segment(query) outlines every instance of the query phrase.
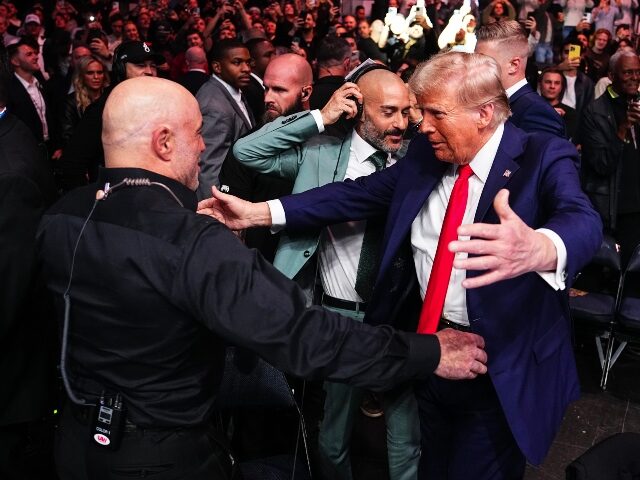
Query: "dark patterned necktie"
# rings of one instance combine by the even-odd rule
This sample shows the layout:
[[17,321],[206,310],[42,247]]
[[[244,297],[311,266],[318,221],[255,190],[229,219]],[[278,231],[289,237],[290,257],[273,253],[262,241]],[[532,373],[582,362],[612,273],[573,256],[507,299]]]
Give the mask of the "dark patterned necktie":
[[[386,217],[380,218],[372,218],[367,220],[358,266],[355,286],[355,290],[364,302],[368,302],[372,294],[379,262],[380,250]],[[380,151],[376,151],[365,160],[372,163],[378,171],[382,170],[386,165],[388,154]]]

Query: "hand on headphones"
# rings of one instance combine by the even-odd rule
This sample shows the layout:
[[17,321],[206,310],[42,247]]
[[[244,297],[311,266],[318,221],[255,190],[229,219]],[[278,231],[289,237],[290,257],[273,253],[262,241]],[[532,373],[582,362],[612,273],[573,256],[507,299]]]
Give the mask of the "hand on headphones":
[[359,110],[358,105],[362,105],[363,97],[359,89],[355,83],[347,82],[338,89],[334,93],[323,109],[320,111],[325,126],[336,123],[343,114],[348,119],[356,118]]

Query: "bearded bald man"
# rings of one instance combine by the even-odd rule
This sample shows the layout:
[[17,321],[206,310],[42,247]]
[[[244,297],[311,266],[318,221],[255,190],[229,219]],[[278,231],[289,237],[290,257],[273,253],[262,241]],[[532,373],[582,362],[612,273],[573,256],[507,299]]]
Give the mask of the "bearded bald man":
[[[257,254],[245,248],[227,228],[211,218],[197,214],[198,158],[204,147],[201,135],[202,119],[196,101],[188,91],[174,82],[151,77],[126,80],[114,88],[105,106],[102,138],[107,168],[100,171],[98,183],[74,190],[47,212],[38,231],[38,247],[45,280],[54,297],[58,324],[64,325],[62,360],[68,402],[64,405],[56,446],[57,473],[61,479],[111,479],[152,475],[156,479],[233,479],[235,467],[219,433],[211,426],[211,417],[222,374],[226,343],[247,348],[277,366],[299,377],[324,377],[380,390],[412,378],[423,378],[433,372],[466,379],[484,373],[485,357],[480,336],[450,331],[427,337],[359,325],[334,313],[315,308],[307,310],[301,290]],[[101,417],[121,410],[120,435],[91,427],[97,420],[97,404],[104,404]]]

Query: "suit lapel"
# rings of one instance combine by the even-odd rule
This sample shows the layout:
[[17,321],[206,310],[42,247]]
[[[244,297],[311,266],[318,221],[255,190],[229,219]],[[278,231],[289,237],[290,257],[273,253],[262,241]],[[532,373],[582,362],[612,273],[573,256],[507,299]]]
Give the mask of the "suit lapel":
[[505,187],[510,180],[511,176],[519,169],[519,164],[514,160],[524,152],[524,139],[510,123],[506,121],[504,132],[498,149],[480,198],[474,221],[479,222],[483,220],[492,204],[495,197],[499,190]]
[[[340,144],[332,147],[336,149],[335,153],[322,149],[319,151],[318,166],[318,186],[320,186],[337,181],[343,181],[345,177],[349,159],[351,138],[351,132],[348,132]],[[325,161],[331,166],[329,168],[322,166]],[[328,154],[329,158],[322,158],[324,154]],[[335,161],[337,161],[335,168],[333,166]],[[337,160],[334,155],[338,156]]]
[[380,273],[389,267],[394,255],[406,237],[410,233],[411,225],[418,215],[424,204],[433,190],[437,186],[450,164],[434,160],[430,162],[424,162],[424,167],[420,169],[412,180],[411,185],[407,186],[402,185],[401,189],[406,189],[406,193],[400,202],[395,203],[388,213],[388,219],[394,219],[387,222],[384,238],[384,251]]
[[[219,80],[214,78],[212,80],[216,85],[219,90],[227,99],[229,103],[242,121],[245,125],[248,131],[252,130],[252,126],[249,122],[246,116],[239,106],[236,101],[231,95],[227,89]],[[245,107],[249,113],[250,111],[244,101]],[[248,114],[251,116],[251,113]]]

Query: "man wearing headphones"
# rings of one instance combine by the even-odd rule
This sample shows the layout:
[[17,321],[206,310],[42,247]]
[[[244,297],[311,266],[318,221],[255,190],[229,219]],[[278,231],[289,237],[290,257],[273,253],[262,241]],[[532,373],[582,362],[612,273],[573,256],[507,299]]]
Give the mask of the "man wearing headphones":
[[[287,178],[294,182],[293,194],[332,182],[364,176],[386,167],[394,162],[392,157],[401,147],[403,134],[407,127],[410,102],[408,90],[400,78],[382,66],[375,64],[361,70],[336,91],[322,110],[314,110],[279,118],[236,142],[233,152],[239,162],[262,173]],[[377,269],[377,252],[382,236],[380,221],[364,221],[335,225],[320,231],[291,234],[283,232],[273,265],[299,283],[312,299],[317,273],[324,289],[320,304],[362,323]],[[327,478],[351,479],[349,442],[354,418],[362,399],[363,389],[327,382],[324,418],[320,429],[319,444],[322,467]],[[416,406],[412,392],[405,387],[382,398],[387,424],[388,452],[390,476],[393,480],[415,478],[419,456],[419,435]],[[343,138],[320,135],[327,126],[334,124],[345,114],[351,115],[360,112],[351,131]],[[318,262],[309,262],[316,250]]]
[[63,190],[67,191],[95,180],[97,176],[98,167],[104,165],[104,154],[101,141],[102,127],[102,115],[108,97],[114,87],[119,83],[127,79],[144,76],[157,76],[157,66],[165,62],[164,57],[151,49],[145,42],[137,41],[129,41],[119,44],[114,53],[110,88],[106,89],[102,96],[88,107],[63,153],[63,158],[61,162]]

